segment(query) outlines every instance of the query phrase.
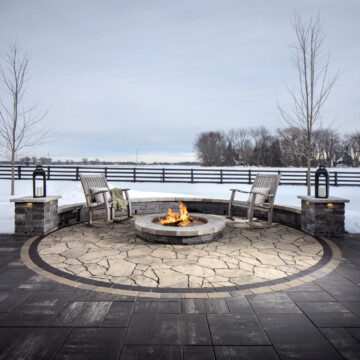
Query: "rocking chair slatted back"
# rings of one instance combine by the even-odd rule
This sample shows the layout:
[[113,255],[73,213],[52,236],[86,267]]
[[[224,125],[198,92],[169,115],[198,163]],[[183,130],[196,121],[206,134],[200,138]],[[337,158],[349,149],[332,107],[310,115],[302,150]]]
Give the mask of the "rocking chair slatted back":
[[[93,175],[87,175],[81,174],[79,175],[81,182],[82,186],[85,194],[90,194],[90,189],[93,188],[106,188],[110,190],[106,179],[104,175],[103,174]],[[87,202],[90,201],[91,197],[85,195]]]
[[274,196],[275,197],[279,183],[280,183],[281,175],[279,174],[260,174],[258,173],[255,178],[252,188],[269,188],[269,194]]

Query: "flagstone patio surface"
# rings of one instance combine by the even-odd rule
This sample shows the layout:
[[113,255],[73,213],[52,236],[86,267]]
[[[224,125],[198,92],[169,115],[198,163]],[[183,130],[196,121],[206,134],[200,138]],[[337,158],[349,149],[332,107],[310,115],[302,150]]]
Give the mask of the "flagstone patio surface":
[[133,289],[137,287],[158,288],[194,289],[242,286],[277,280],[298,274],[311,268],[321,260],[323,253],[323,247],[316,239],[298,230],[286,226],[278,225],[268,228],[259,222],[260,229],[250,229],[243,220],[233,221],[227,220],[223,238],[213,243],[192,245],[173,245],[148,243],[137,237],[134,228],[134,220],[112,224],[100,223],[92,227],[82,224],[61,229],[42,239],[38,244],[37,251],[43,261],[52,267],[65,273],[88,279],[114,284],[129,286]]

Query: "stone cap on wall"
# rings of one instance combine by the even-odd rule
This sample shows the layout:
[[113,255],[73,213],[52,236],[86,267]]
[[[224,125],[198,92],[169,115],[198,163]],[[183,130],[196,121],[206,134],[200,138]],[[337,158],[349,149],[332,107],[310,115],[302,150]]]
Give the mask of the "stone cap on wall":
[[315,198],[314,196],[310,196],[300,195],[296,197],[300,198],[299,199],[307,201],[314,203],[330,203],[328,202],[337,203],[349,203],[350,201],[350,200],[342,198],[335,197],[321,198]]
[[[133,203],[154,202],[160,202],[164,201],[169,202],[176,202],[180,201],[187,202],[209,202],[229,204],[229,200],[225,199],[214,198],[192,197],[174,197],[168,196],[170,197],[136,198],[132,198],[129,200]],[[274,209],[276,209],[293,212],[301,214],[301,207],[292,205],[280,204],[274,204]],[[239,205],[237,206],[245,205],[247,201],[235,200],[233,203],[234,206]]]
[[45,203],[60,199],[62,197],[60,196],[55,196],[39,197],[35,198],[30,196],[25,196],[27,197],[23,197],[10,199],[10,202],[21,203]]
[[[177,202],[181,201],[185,202],[210,202],[228,204],[230,200],[222,199],[211,198],[191,197],[174,197],[168,196],[170,197],[158,197],[136,198],[130,198],[131,203],[136,203],[159,202]],[[301,207],[292,205],[280,204],[274,204],[274,208],[279,210],[292,212],[296,213],[301,214]],[[74,204],[63,205],[59,207],[59,212],[63,212],[68,210],[72,208],[77,208],[80,206],[86,207],[86,203],[76,203]],[[242,204],[246,204],[246,201],[237,200],[233,202],[234,207],[237,205],[241,207]]]

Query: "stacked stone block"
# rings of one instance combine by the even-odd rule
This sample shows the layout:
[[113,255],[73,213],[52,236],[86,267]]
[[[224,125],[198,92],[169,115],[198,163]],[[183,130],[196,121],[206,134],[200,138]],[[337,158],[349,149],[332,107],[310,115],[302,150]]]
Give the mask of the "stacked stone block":
[[332,236],[339,237],[345,235],[345,203],[350,200],[332,197],[325,199],[316,198],[309,196],[298,196],[302,200],[301,225],[301,230],[313,236]]
[[38,198],[28,198],[30,197],[13,199],[11,201],[15,203],[15,235],[44,235],[50,233],[58,228],[58,196],[50,196],[52,197]]

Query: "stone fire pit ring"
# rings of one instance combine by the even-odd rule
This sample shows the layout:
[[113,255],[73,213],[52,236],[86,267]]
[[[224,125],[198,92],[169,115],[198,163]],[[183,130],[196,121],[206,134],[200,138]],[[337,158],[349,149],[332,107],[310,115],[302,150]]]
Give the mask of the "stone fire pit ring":
[[207,214],[196,215],[192,214],[189,215],[195,220],[203,221],[203,224],[181,227],[183,226],[165,226],[154,221],[154,219],[161,217],[163,214],[152,214],[150,215],[141,216],[135,219],[135,227],[137,235],[144,240],[155,243],[176,244],[182,245],[202,243],[206,243],[218,240],[223,236],[223,231],[225,227],[225,222],[220,217]]

